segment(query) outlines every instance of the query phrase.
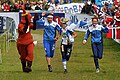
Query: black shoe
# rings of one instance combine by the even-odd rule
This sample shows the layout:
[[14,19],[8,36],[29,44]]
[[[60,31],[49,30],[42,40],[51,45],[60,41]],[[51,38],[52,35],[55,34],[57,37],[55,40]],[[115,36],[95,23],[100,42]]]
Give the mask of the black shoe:
[[24,72],[27,72],[28,73],[32,71],[33,70],[29,67],[26,67]]
[[50,65],[48,68],[49,72],[52,72],[52,67]]
[[22,63],[22,68],[23,72],[27,71],[25,70],[26,66],[26,62],[22,62],[24,61],[20,62]]
[[27,72],[28,73],[32,71],[31,67],[32,65],[32,61],[27,61],[27,65],[24,70],[23,72]]
[[64,69],[64,74],[66,74],[68,72],[67,69]]

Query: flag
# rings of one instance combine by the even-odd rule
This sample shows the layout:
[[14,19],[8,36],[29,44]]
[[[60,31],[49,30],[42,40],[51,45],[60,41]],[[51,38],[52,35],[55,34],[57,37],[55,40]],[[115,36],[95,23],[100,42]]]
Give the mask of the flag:
[[117,28],[116,31],[116,39],[120,39],[120,28]]
[[106,33],[106,38],[119,39],[120,39],[120,28],[119,27],[117,28],[109,28],[109,33]]
[[110,31],[107,33],[106,34],[106,38],[112,38],[112,28],[108,30]]

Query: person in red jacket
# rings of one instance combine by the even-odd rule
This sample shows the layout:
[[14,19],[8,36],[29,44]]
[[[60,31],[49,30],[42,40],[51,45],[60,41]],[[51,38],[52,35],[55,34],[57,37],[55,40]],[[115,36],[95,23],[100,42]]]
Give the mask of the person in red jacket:
[[118,9],[115,14],[114,18],[115,22],[115,26],[120,26],[120,6],[119,4]]
[[18,25],[18,31],[19,35],[17,41],[17,48],[20,55],[20,58],[22,65],[23,72],[30,72],[33,70],[31,68],[33,60],[33,55],[34,49],[33,38],[30,31],[31,31],[31,29],[35,30],[36,29],[36,25],[34,23],[36,22],[34,17],[33,21],[33,25],[31,22],[32,17],[30,13],[26,12],[24,8],[23,7],[23,11],[20,23]]
[[4,9],[3,10],[7,12],[10,11],[10,7],[7,2],[4,4]]

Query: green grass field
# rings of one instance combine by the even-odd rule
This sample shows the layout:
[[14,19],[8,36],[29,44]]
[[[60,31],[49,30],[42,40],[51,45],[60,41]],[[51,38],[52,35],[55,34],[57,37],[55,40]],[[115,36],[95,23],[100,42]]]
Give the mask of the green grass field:
[[[33,71],[29,73],[23,73],[21,68],[21,64],[19,59],[19,55],[16,48],[16,43],[14,42],[12,42],[10,46],[11,46],[8,53],[2,53],[2,58],[3,63],[0,66],[0,80],[120,80],[120,45],[115,42],[111,39],[105,39],[104,37],[104,52],[103,59],[101,60],[99,60],[100,66],[100,73],[96,74],[95,72],[95,68],[93,60],[93,57],[91,57],[92,53],[91,48],[91,42],[90,37],[87,44],[86,45],[82,45],[82,41],[85,34],[86,33],[78,32],[77,33],[78,35],[75,41],[73,48],[73,51],[70,60],[67,65],[68,71],[67,75],[63,73],[63,66],[61,60],[61,56],[59,48],[60,46],[60,38],[57,42],[56,46],[55,55],[53,59],[52,60],[53,71],[52,73],[48,72],[45,58],[45,54],[42,42],[40,41],[38,45],[36,47],[35,45],[34,58],[33,66],[32,67]],[[36,30],[38,31],[33,31],[32,33],[42,36],[42,30]]]

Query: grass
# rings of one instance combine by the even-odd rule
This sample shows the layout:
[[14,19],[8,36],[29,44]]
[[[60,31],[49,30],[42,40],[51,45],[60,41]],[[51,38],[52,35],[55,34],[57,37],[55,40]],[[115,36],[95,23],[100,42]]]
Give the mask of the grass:
[[[23,73],[21,68],[21,64],[19,59],[19,55],[16,48],[16,43],[14,42],[11,43],[11,48],[10,48],[8,53],[3,53],[2,56],[3,62],[0,66],[0,80],[119,80],[120,75],[120,45],[115,42],[111,39],[104,39],[104,52],[103,59],[101,60],[99,60],[100,66],[100,73],[96,74],[95,72],[95,68],[93,60],[93,57],[91,57],[92,53],[91,48],[91,42],[90,37],[87,44],[86,45],[82,45],[82,41],[85,34],[86,33],[81,32],[77,32],[78,35],[75,41],[73,48],[73,51],[70,60],[67,65],[68,71],[67,75],[63,73],[63,66],[61,60],[61,56],[59,48],[60,46],[60,38],[58,41],[56,45],[55,54],[54,58],[52,60],[53,72],[51,73],[48,72],[45,58],[45,54],[42,42],[41,42],[36,46],[35,47],[34,56],[34,60],[32,68],[34,70],[30,73]],[[32,33],[41,35],[43,34],[42,30],[36,30],[38,31],[33,31]]]

